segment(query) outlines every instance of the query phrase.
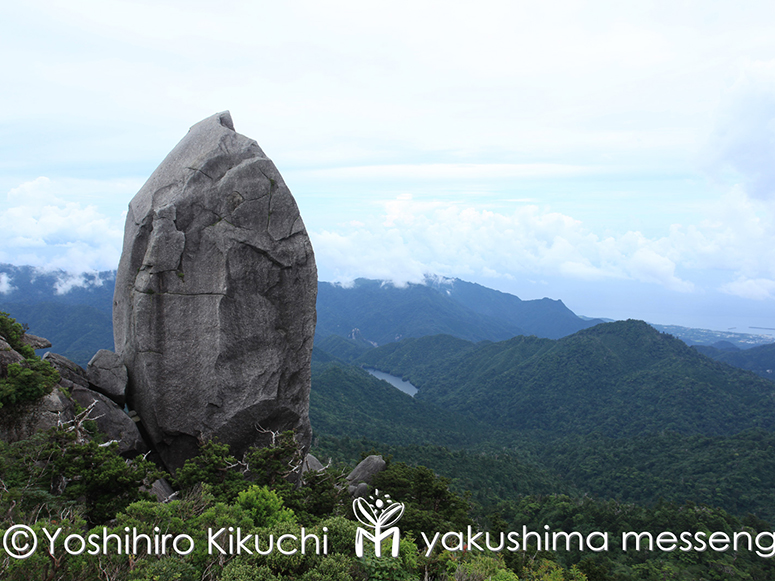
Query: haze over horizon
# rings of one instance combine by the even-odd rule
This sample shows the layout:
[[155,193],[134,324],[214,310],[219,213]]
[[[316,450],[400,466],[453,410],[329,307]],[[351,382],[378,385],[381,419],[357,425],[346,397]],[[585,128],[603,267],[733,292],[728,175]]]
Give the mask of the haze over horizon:
[[[276,164],[296,198],[314,246],[321,280],[347,282],[359,277],[418,282],[428,273],[471,281],[525,298],[559,298],[577,314],[754,333],[753,327],[775,328],[775,9],[771,3],[649,2],[635,7],[613,2],[484,3],[395,2],[382,7],[353,2],[269,4],[235,1],[216,6],[204,2],[34,1],[1,7],[4,77],[10,89],[0,94],[2,145],[0,172],[0,262],[76,272],[117,268],[127,202],[192,124],[218,111],[230,109],[237,131],[255,139]],[[14,283],[0,277],[0,294]]]

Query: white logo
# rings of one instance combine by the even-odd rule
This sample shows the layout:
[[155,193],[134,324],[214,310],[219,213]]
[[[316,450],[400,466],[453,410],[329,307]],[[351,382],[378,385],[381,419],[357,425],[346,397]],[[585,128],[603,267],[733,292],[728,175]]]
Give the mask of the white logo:
[[379,498],[379,491],[375,489],[373,496],[369,496],[370,502],[363,498],[356,498],[353,502],[353,510],[357,520],[367,527],[375,529],[373,534],[359,527],[356,532],[356,557],[362,557],[364,552],[363,546],[365,538],[375,543],[375,555],[381,558],[381,545],[383,540],[392,536],[392,557],[398,557],[399,551],[400,531],[398,527],[392,526],[402,517],[405,507],[403,503],[394,502],[389,495],[384,495],[384,500]]

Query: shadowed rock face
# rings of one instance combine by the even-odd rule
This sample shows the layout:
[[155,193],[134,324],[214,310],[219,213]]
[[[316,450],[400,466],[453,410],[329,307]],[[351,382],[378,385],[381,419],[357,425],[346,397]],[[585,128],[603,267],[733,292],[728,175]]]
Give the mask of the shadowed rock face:
[[198,122],[164,160],[129,205],[121,260],[117,274],[113,316],[115,348],[128,369],[127,402],[136,411],[168,468],[174,470],[195,454],[198,440],[213,437],[231,445],[238,456],[250,445],[266,443],[268,437],[260,429],[280,430],[295,429],[306,451],[311,435],[309,420],[310,362],[316,315],[317,275],[312,248],[295,201],[276,168],[255,142],[235,132],[228,111]]

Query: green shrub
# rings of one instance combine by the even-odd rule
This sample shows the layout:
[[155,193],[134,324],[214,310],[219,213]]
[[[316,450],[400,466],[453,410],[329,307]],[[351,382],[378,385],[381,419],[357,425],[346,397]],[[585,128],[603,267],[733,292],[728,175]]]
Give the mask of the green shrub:
[[144,482],[158,478],[162,474],[151,462],[139,456],[130,462],[119,455],[117,444],[102,446],[95,441],[81,441],[76,433],[62,427],[35,434],[32,438],[11,444],[0,445],[0,470],[4,488],[0,493],[0,510],[7,501],[10,509],[6,517],[19,523],[20,519],[40,518],[43,507],[49,514],[55,514],[76,504],[91,525],[108,521],[131,503],[149,496],[138,489]]
[[393,558],[390,553],[392,546],[391,538],[384,540],[382,546],[382,556],[378,558],[374,553],[373,546],[367,544],[364,548],[364,555],[360,560],[369,580],[402,581],[413,581],[417,579],[416,571],[418,559],[418,548],[410,538],[401,538],[399,546],[399,558]]
[[279,522],[291,522],[295,521],[295,516],[293,511],[283,506],[283,499],[274,491],[265,486],[254,485],[249,488],[239,493],[237,497],[237,504],[253,516],[253,520],[256,526],[263,527],[270,527]]
[[198,455],[194,458],[185,461],[185,465],[176,471],[175,482],[178,488],[185,490],[202,483],[209,485],[211,493],[217,501],[229,503],[234,501],[239,493],[247,488],[250,484],[246,481],[243,473],[230,467],[237,465],[237,460],[230,453],[228,445],[220,443],[216,440],[210,440],[202,443]]
[[26,358],[34,358],[35,354],[33,349],[22,342],[22,338],[25,333],[25,329],[23,325],[18,323],[5,312],[0,312],[0,336],[4,338],[9,344],[12,349],[18,352]]
[[[72,533],[83,534],[85,523],[77,514],[70,518],[43,518],[31,524],[32,529],[39,540],[37,548],[30,556],[24,559],[16,559],[10,558],[2,551],[0,561],[0,578],[4,581],[23,581],[51,579],[97,579],[96,575],[92,576],[90,570],[90,564],[94,562],[93,558],[89,556],[90,561],[86,559],[87,555],[75,556],[68,555],[61,546],[62,540]],[[48,545],[43,528],[52,533],[61,527],[61,532],[59,536],[59,546],[52,557],[43,547]],[[3,537],[6,530],[12,523],[8,521],[0,522],[0,537]]]
[[355,558],[346,556],[341,554],[334,554],[321,559],[317,566],[309,570],[301,577],[301,581],[353,581],[355,572],[356,578],[361,579],[363,574],[361,566]]
[[507,569],[504,564],[502,559],[494,556],[482,555],[473,555],[470,560],[460,564],[454,576],[456,581],[520,581],[515,573]]
[[21,364],[17,363],[9,364],[7,377],[0,380],[0,407],[26,402],[33,401],[51,392],[53,387],[60,379],[59,375],[46,361],[38,360],[26,360]]
[[[307,544],[307,548],[312,550],[303,555],[301,549],[301,542],[299,538],[300,526],[291,522],[281,522],[270,528],[262,528],[257,530],[257,534],[262,538],[262,549],[266,549],[269,535],[274,535],[274,550],[266,556],[256,555],[256,563],[267,565],[272,571],[286,575],[295,576],[302,574],[316,559],[314,552],[313,544]],[[285,534],[291,534],[297,536],[298,542],[294,543],[286,541],[282,544],[286,551],[296,548],[298,550],[293,554],[284,554],[279,551],[277,546],[279,538]]]
[[51,392],[52,388],[60,379],[58,372],[46,361],[40,360],[35,354],[32,348],[22,343],[22,338],[25,331],[23,326],[17,322],[6,313],[0,311],[0,336],[4,337],[12,349],[18,352],[25,358],[23,362],[8,364],[6,377],[0,377],[0,408],[26,402],[33,401]]
[[131,581],[199,581],[200,577],[199,573],[195,567],[189,563],[177,557],[166,557],[156,560],[146,559],[140,562],[133,572],[132,576],[130,577]]
[[336,516],[319,522],[312,530],[315,534],[323,535],[323,528],[327,529],[326,533],[328,540],[328,555],[336,554],[354,555],[354,541],[359,523],[347,519],[341,516]]
[[243,561],[234,560],[225,566],[221,577],[221,581],[281,581],[282,578],[275,575],[269,567],[265,566],[261,566],[257,567]]

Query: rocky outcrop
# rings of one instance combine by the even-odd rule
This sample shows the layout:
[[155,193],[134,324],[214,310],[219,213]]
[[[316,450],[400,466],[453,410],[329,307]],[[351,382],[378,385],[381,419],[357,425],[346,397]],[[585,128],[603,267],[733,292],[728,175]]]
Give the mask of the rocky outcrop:
[[49,348],[53,345],[47,339],[26,333],[21,338],[22,343],[31,347],[35,350]]
[[348,485],[348,491],[352,496],[357,497],[365,496],[368,492],[369,486],[372,482],[375,476],[386,468],[387,464],[381,455],[370,455],[360,462],[351,472],[346,478]]
[[[29,438],[37,432],[45,430],[73,419],[75,415],[74,405],[63,391],[61,383],[54,386],[51,392],[36,401],[28,402],[19,402],[0,411],[0,439],[9,442],[14,442]],[[25,359],[23,355],[12,348],[6,340],[0,337],[0,378],[7,377],[9,364],[24,364]],[[21,341],[23,345],[33,346],[51,344],[45,339],[29,335],[24,335]]]
[[[126,370],[116,355],[102,350],[95,357],[95,371],[91,375],[93,383],[89,381],[87,372],[66,357],[50,352],[43,357],[59,374],[59,380],[50,393],[33,401],[23,401],[9,400],[10,404],[0,412],[0,439],[10,442],[15,442],[31,438],[35,433],[60,425],[65,425],[76,419],[76,403],[87,410],[86,419],[95,420],[98,429],[107,439],[117,441],[120,454],[130,458],[148,450],[136,424],[116,402],[92,389],[108,389],[113,385],[119,383],[122,369],[126,384]],[[0,378],[9,377],[9,365],[14,363],[23,366],[31,366],[31,362],[13,348],[9,342],[0,337]],[[38,349],[52,346],[46,339],[25,333],[16,345],[26,346]],[[79,413],[79,420],[84,415]]]
[[316,457],[311,454],[307,454],[304,459],[302,464],[301,471],[302,475],[310,471],[314,472],[321,471],[325,469],[325,467]]
[[264,444],[271,431],[294,429],[305,452],[312,437],[308,417],[311,351],[314,332],[317,277],[312,248],[294,199],[273,163],[267,158],[257,143],[235,132],[229,112],[217,114],[195,125],[160,165],[129,205],[114,299],[114,346],[128,370],[127,402],[135,410],[168,468],[174,470],[197,452],[199,440],[215,437],[231,446],[237,456],[251,445]]
[[0,372],[4,377],[8,364],[17,363],[24,361],[24,356],[14,350],[6,340],[0,337]]
[[76,385],[71,392],[72,398],[83,408],[91,408],[89,417],[94,419],[98,430],[103,434],[107,441],[116,441],[118,445],[118,450],[121,455],[131,458],[149,450],[143,439],[138,428],[133,420],[109,398],[93,390]]
[[[108,441],[114,440],[118,443],[119,453],[130,458],[147,451],[148,447],[144,441],[134,420],[112,399],[100,393],[107,390],[106,384],[113,380],[109,375],[107,381],[101,381],[102,377],[92,373],[92,378],[101,383],[97,384],[89,381],[89,373],[78,365],[64,356],[49,352],[44,357],[59,373],[61,377],[59,385],[67,390],[73,400],[83,408],[90,408],[89,417],[95,421],[98,429]],[[99,357],[101,352],[94,356],[108,366],[115,361],[111,352],[106,351]]]
[[178,494],[174,490],[166,479],[162,478],[154,481],[149,489],[145,490],[155,497],[157,501],[164,503],[169,502],[177,498]]
[[122,407],[125,403],[125,395],[128,379],[127,369],[118,355],[110,351],[102,349],[97,352],[89,362],[86,370],[88,380],[93,389],[105,395]]
[[0,439],[9,442],[15,442],[29,438],[39,431],[43,431],[72,420],[75,416],[75,410],[72,402],[57,384],[51,393],[34,402],[16,404],[11,408],[3,408],[0,414]]
[[59,373],[62,380],[67,383],[59,382],[69,388],[72,384],[89,388],[89,383],[86,371],[81,367],[69,359],[56,353],[48,352],[41,358],[51,364]]

